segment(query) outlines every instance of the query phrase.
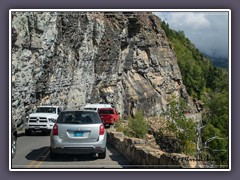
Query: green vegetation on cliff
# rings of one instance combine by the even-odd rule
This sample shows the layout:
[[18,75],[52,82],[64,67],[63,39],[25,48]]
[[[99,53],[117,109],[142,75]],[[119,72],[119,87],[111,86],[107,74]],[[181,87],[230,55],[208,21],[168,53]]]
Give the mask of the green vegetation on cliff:
[[[187,118],[184,114],[186,107],[186,103],[182,98],[178,104],[175,100],[174,101],[175,97],[172,97],[169,104],[169,110],[167,114],[167,115],[169,119],[167,123],[167,127],[163,130],[175,135],[176,137],[177,142],[178,140],[176,151],[178,153],[184,153],[192,156],[196,155],[195,136],[195,130],[196,124],[191,118]],[[160,128],[159,132],[164,136],[164,133],[161,133],[162,129]]]
[[119,131],[123,132],[126,135],[130,137],[143,138],[146,136],[148,130],[148,126],[146,121],[144,117],[143,111],[139,110],[137,110],[134,116],[135,117],[129,117],[128,122],[127,120],[127,125],[124,126],[124,122],[123,124],[121,119],[115,126],[116,130]]
[[170,29],[168,24],[162,21],[162,27],[166,34],[170,42],[170,46],[174,49],[177,57],[184,84],[185,84],[189,95],[196,99],[203,101],[205,105],[203,115],[203,125],[206,125],[202,130],[201,136],[203,143],[214,137],[218,137],[217,138],[209,142],[206,146],[202,152],[202,158],[210,157],[214,161],[216,166],[222,167],[226,167],[228,164],[228,145],[229,123],[228,121],[229,117],[229,106],[228,71],[225,69],[213,66],[212,62],[208,59],[203,56],[201,52],[195,47],[185,35],[183,31],[175,31]]

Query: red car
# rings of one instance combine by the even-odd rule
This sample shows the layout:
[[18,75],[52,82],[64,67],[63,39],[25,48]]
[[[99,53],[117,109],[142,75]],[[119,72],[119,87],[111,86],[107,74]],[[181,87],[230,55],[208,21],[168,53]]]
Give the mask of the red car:
[[118,121],[120,117],[119,113],[116,112],[115,108],[99,108],[98,111],[99,114],[101,119],[102,120],[104,125],[112,125],[117,122],[118,122]]

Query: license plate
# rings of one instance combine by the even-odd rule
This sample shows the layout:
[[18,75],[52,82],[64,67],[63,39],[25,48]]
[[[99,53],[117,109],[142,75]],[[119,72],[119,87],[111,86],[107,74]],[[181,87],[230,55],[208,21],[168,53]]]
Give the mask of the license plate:
[[74,137],[82,137],[84,134],[84,132],[74,132]]

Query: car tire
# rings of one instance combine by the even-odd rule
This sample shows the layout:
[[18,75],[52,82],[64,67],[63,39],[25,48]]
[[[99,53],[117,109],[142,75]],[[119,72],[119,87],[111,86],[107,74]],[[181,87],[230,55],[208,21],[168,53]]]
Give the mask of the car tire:
[[49,130],[45,130],[42,132],[44,134],[42,135],[49,136],[51,131]]
[[53,153],[51,147],[50,149],[50,159],[57,159],[58,158],[58,154],[57,153]]
[[25,135],[27,136],[31,136],[31,130],[25,129]]
[[11,146],[12,151],[12,157],[13,159],[16,153],[17,141],[17,139],[14,135],[12,138],[12,143],[11,141],[12,145],[11,144],[12,148]]
[[98,158],[101,159],[105,159],[106,157],[106,148],[105,151],[102,153],[98,153]]

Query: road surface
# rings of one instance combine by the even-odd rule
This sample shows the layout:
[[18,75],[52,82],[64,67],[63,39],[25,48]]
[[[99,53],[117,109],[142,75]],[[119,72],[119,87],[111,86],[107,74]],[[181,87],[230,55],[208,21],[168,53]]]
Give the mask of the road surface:
[[17,151],[15,157],[11,161],[11,169],[36,169],[40,168],[49,169],[65,169],[88,168],[86,169],[105,168],[111,169],[120,168],[128,168],[129,164],[127,160],[117,151],[107,143],[107,155],[105,159],[98,159],[96,155],[96,157],[88,155],[65,155],[61,156],[57,159],[54,160],[50,159],[49,154],[50,139],[49,135],[36,134],[32,136],[27,136],[23,135],[17,138]]

